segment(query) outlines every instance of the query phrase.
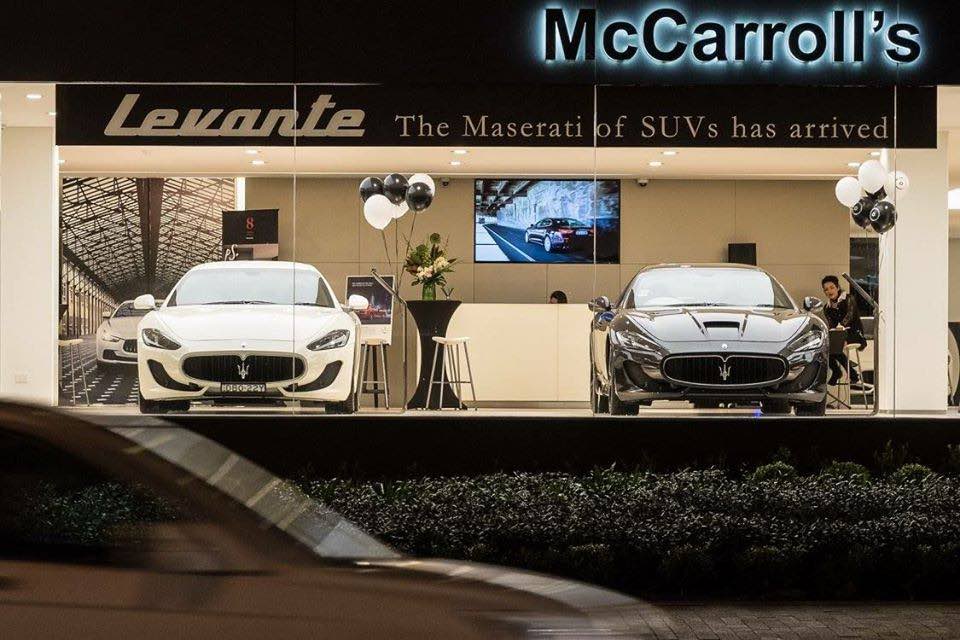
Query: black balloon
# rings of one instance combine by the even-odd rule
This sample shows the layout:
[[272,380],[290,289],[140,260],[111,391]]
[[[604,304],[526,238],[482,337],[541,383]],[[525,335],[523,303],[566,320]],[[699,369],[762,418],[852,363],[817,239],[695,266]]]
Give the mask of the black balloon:
[[862,228],[867,228],[870,224],[870,213],[876,204],[876,200],[868,196],[860,199],[851,209],[851,214],[854,222]]
[[429,207],[433,199],[433,194],[428,184],[422,183],[414,183],[408,187],[406,195],[406,202],[411,210],[418,212],[422,211]]
[[383,182],[383,193],[392,203],[398,205],[405,200],[408,187],[408,182],[406,178],[399,174],[395,173],[387,176]]
[[361,183],[359,189],[360,196],[362,201],[365,202],[373,195],[384,193],[384,184],[382,180],[376,177],[366,177]]
[[886,232],[893,228],[897,220],[897,214],[895,206],[891,202],[885,201],[880,201],[870,210],[870,224],[875,231],[881,234]]
[[882,200],[887,197],[887,195],[884,186],[879,189],[880,190],[868,195],[878,202]]

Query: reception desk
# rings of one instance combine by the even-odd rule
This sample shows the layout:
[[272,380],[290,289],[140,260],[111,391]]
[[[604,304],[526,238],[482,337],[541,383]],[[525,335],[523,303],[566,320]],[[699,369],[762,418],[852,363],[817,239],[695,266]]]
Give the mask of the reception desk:
[[526,304],[466,304],[457,309],[449,325],[447,336],[466,336],[471,338],[469,346],[478,402],[484,403],[511,402],[589,402],[589,337],[592,314],[586,305]]

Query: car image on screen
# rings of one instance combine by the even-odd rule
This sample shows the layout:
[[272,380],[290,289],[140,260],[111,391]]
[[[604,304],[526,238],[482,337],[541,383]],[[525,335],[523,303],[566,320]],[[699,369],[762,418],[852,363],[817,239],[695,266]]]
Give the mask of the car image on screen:
[[614,264],[619,262],[620,210],[620,183],[616,180],[571,179],[553,180],[500,179],[477,179],[475,183],[475,261],[479,263],[492,262],[529,263],[595,263]]

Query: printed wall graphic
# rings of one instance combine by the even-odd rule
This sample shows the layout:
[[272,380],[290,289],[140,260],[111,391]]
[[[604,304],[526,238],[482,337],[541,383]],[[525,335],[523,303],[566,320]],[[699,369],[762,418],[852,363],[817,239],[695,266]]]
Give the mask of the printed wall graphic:
[[554,180],[480,179],[475,181],[475,262],[555,263],[619,263],[620,215],[620,184],[618,180]]
[[237,260],[278,260],[279,255],[278,232],[278,209],[261,210],[224,211],[222,215],[223,244],[223,259],[228,261]]
[[[371,276],[347,276],[345,302],[351,295],[359,295],[365,297],[369,303],[367,309],[357,312],[362,326],[360,335],[362,339],[373,339],[384,340],[389,345],[392,340],[393,310],[393,295]],[[394,285],[394,275],[381,276],[392,288]]]

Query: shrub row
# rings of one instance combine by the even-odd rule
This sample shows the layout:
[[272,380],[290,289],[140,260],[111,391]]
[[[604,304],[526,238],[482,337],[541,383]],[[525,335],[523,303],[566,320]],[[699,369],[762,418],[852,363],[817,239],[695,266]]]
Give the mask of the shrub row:
[[865,468],[854,463],[833,463],[816,475],[802,477],[786,462],[775,462],[735,478],[719,469],[661,474],[599,470],[584,476],[561,474],[503,474],[380,482],[358,482],[340,479],[301,480],[304,490],[404,552],[504,564],[568,576],[651,597],[946,598],[960,596],[960,478],[941,476],[920,465],[905,465],[883,479],[873,479]]

